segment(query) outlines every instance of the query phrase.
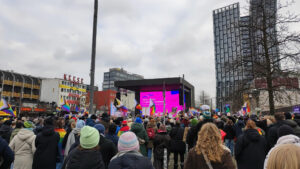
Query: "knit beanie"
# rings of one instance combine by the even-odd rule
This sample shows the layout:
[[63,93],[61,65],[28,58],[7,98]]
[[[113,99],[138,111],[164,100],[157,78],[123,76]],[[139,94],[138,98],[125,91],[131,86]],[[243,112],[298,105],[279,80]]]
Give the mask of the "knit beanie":
[[204,119],[211,119],[211,112],[208,111],[204,111],[203,114]]
[[86,149],[90,149],[95,147],[99,144],[100,136],[98,130],[94,128],[89,126],[86,126],[82,128],[80,132],[80,144],[82,148]]
[[283,126],[279,127],[278,132],[278,137],[281,137],[287,135],[294,134],[293,128],[289,127],[291,126],[285,125],[281,125]]
[[85,126],[85,122],[82,120],[78,120],[76,124],[76,128],[80,128],[80,129],[84,127]]
[[105,129],[104,125],[100,124],[96,124],[94,127],[102,134],[104,134],[105,130]]
[[124,133],[120,136],[118,143],[118,150],[119,152],[126,151],[139,151],[139,143],[136,136],[133,132],[129,131]]
[[139,117],[137,117],[135,121],[137,123],[142,123],[143,122],[141,118]]
[[24,123],[24,127],[27,128],[33,128],[33,123],[30,121],[25,121]]
[[192,127],[197,125],[198,121],[196,118],[193,118],[191,121],[191,125]]

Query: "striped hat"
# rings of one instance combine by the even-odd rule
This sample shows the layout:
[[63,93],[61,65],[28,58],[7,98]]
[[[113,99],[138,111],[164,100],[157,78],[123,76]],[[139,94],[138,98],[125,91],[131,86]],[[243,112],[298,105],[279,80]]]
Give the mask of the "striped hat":
[[136,136],[133,132],[129,131],[124,133],[120,136],[118,143],[118,148],[119,152],[126,151],[139,151],[139,143]]

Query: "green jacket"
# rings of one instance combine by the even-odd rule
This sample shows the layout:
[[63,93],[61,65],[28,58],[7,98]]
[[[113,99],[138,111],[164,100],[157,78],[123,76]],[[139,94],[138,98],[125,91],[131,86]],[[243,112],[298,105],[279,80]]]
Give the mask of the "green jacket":
[[139,140],[140,139],[141,139],[145,141],[142,145],[140,141],[140,151],[142,155],[143,153],[143,156],[147,157],[147,148],[146,146],[149,140],[146,130],[144,128],[143,124],[137,123],[133,123],[131,127],[131,131],[135,133]]

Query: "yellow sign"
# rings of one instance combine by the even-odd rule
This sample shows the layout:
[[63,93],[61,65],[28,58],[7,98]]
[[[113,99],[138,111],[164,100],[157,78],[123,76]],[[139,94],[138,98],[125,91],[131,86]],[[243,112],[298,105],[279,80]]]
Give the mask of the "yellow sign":
[[85,89],[74,87],[69,86],[60,84],[59,87],[62,88],[74,90],[77,90],[85,93],[86,91],[86,89]]

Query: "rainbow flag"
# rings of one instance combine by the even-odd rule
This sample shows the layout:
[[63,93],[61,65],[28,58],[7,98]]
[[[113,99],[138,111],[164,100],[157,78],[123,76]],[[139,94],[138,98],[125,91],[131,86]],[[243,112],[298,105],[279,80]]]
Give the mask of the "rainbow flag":
[[56,111],[59,112],[61,111],[61,108],[60,107],[56,107]]
[[13,110],[11,106],[11,105],[8,104],[8,108],[1,110],[3,112],[0,114],[6,114],[10,116],[16,117],[16,111]]
[[142,110],[142,106],[139,104],[137,104],[136,107],[136,109],[141,110]]
[[69,102],[65,102],[65,104],[61,106],[61,109],[64,111],[70,112],[70,107],[68,103]]
[[9,108],[9,106],[6,101],[6,100],[2,98],[0,102],[0,110],[1,110]]

